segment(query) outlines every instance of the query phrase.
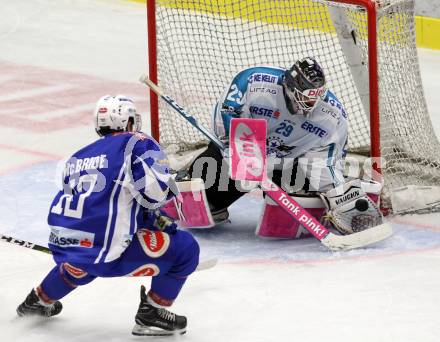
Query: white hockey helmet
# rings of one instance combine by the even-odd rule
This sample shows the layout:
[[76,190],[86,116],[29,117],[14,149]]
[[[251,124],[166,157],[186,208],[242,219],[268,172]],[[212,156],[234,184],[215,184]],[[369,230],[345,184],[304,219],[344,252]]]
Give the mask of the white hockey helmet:
[[139,131],[141,128],[141,116],[137,113],[135,105],[131,99],[123,95],[119,95],[113,96],[109,95],[105,95],[98,100],[94,114],[95,129],[98,135],[102,136],[114,132],[127,131],[128,127],[127,126],[130,121],[132,122],[134,131]]

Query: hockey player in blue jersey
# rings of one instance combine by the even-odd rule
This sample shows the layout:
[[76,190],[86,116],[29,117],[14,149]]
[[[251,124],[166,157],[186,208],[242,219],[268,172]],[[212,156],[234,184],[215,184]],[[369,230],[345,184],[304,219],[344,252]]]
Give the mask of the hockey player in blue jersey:
[[[345,151],[348,138],[348,116],[343,106],[336,96],[326,86],[326,79],[323,69],[314,58],[308,57],[296,61],[290,69],[266,66],[251,67],[236,74],[215,107],[213,113],[213,126],[215,134],[227,144],[231,118],[248,118],[263,119],[267,121],[267,152],[271,179],[291,194],[301,192],[308,194],[319,194],[318,202],[325,203],[327,213],[326,218],[344,235],[381,223],[382,217],[375,202],[366,193],[370,184],[362,185],[359,180],[346,181],[343,174]],[[239,186],[239,182],[232,181],[224,171],[229,169],[221,166],[227,161],[217,147],[212,142],[205,151],[196,158],[189,170],[189,177],[201,177],[206,183],[213,184],[206,189],[206,195],[212,215],[216,221],[222,221],[228,218],[228,207],[245,193]],[[205,158],[214,158],[217,163],[216,174],[204,164]],[[269,224],[275,221],[275,217],[268,220]]]
[[146,293],[145,287],[141,286],[141,301],[135,318],[134,335],[168,335],[186,332],[186,318],[165,310],[178,295],[187,278],[198,266],[199,246],[191,234],[178,230],[176,224],[163,214],[158,208],[177,193],[174,181],[168,172],[167,158],[156,141],[140,132],[140,118],[131,99],[120,95],[102,97],[98,102],[94,114],[95,127],[100,139],[74,153],[65,164],[62,177],[62,188],[55,197],[50,207],[48,218],[50,229],[49,243],[56,265],[17,309],[18,316],[38,315],[43,316],[53,316],[60,313],[62,306],[59,300],[79,286],[88,284],[98,277],[152,276],[151,289]]

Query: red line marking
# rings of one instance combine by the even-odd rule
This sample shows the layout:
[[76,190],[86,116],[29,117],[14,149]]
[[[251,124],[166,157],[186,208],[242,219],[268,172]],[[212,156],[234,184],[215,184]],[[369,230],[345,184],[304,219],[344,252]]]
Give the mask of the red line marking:
[[431,224],[418,223],[416,222],[406,221],[395,217],[391,219],[391,222],[398,224],[400,224],[414,227],[416,228],[427,229],[440,232],[440,226],[436,226]]
[[63,156],[60,156],[55,154],[38,151],[20,147],[7,145],[3,144],[0,144],[0,148],[3,149],[12,151],[24,154],[32,155],[38,157],[44,158],[48,160],[59,160],[63,158]]
[[[39,115],[65,109],[70,110],[74,107],[87,105],[96,102],[100,97],[106,94],[123,94],[136,98],[136,104],[139,111],[143,108],[148,108],[147,92],[141,84],[108,80],[97,77],[77,73],[65,72],[27,65],[16,65],[12,63],[0,62],[0,73],[5,76],[11,76],[15,79],[7,81],[2,84],[2,96],[17,96],[12,100],[0,101],[0,114],[2,118],[0,125],[39,133],[43,133],[80,126],[91,125],[92,109],[86,110],[78,108],[78,112],[69,112],[69,114],[55,114],[53,118],[38,118]],[[36,90],[50,86],[68,86],[73,88],[56,90],[50,93],[30,95],[25,93],[20,99],[20,92]]]
[[[432,252],[436,252],[440,250],[440,246],[438,247],[422,248],[413,250],[403,251],[393,251],[387,252],[385,250],[383,254],[373,255],[351,256],[345,256],[340,258],[324,259],[287,260],[267,259],[252,259],[237,261],[230,261],[222,262],[222,264],[235,265],[280,265],[280,266],[284,265],[289,266],[287,265],[322,264],[331,264],[338,263],[342,261],[367,261],[371,260],[388,258],[398,256],[410,255],[428,253]],[[342,251],[337,253],[343,253]]]
[[0,170],[0,177],[5,175],[10,174],[16,171],[20,171],[34,165],[40,164],[41,163],[45,161],[40,159],[39,160],[35,160],[33,161],[16,164],[14,166]]

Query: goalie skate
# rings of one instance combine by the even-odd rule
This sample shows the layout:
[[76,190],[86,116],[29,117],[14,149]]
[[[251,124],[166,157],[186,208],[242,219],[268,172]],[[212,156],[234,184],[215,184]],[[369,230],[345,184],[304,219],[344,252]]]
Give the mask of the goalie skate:
[[166,336],[184,334],[186,330],[187,321],[185,316],[179,316],[163,308],[158,308],[148,303],[146,291],[144,286],[141,286],[141,301],[135,319],[136,323],[132,331],[132,334],[138,336]]

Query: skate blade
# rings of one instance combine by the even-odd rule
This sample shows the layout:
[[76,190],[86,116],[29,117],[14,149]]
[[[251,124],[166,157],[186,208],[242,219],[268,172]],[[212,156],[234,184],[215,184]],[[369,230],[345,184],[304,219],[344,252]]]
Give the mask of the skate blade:
[[135,324],[134,328],[133,326],[132,334],[136,336],[166,336],[181,335],[186,333],[186,328],[171,331],[162,329],[157,327],[149,326],[142,326],[138,324]]

